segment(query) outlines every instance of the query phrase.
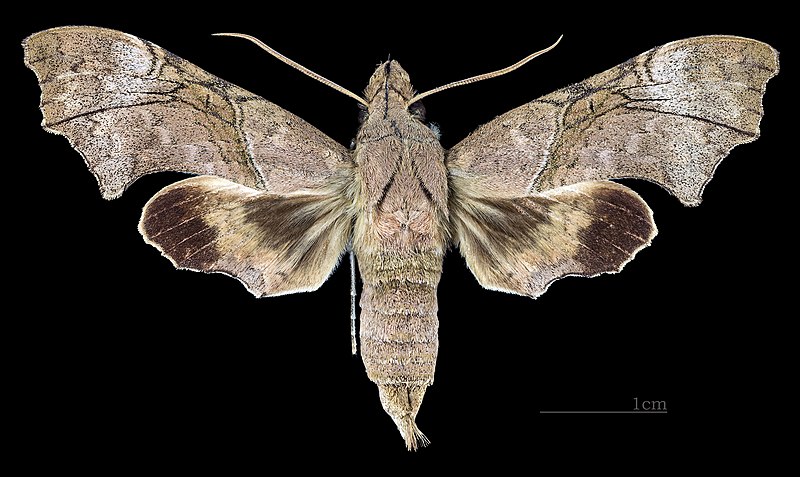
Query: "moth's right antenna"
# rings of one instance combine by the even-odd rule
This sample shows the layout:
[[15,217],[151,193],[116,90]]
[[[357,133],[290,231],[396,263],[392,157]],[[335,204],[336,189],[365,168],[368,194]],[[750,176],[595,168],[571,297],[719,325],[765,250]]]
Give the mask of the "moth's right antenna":
[[253,36],[237,33],[217,33],[213,36],[223,36],[236,37],[246,39],[254,43],[278,59],[307,75],[336,90],[356,100],[365,106],[370,106],[364,99],[330,80],[312,71],[296,62],[281,54]]
[[417,95],[411,98],[406,105],[407,107],[423,98],[438,92],[455,87],[472,83],[500,76],[515,70],[535,58],[550,51],[557,46],[563,37],[562,34],[554,44],[542,50],[536,52],[526,57],[514,64],[510,66],[496,71],[475,76],[465,79],[447,84]]

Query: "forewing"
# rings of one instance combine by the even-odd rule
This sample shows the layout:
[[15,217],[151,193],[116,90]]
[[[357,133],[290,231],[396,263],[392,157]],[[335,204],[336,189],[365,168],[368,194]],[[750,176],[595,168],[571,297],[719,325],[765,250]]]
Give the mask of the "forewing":
[[651,50],[605,72],[516,108],[484,125],[449,151],[447,163],[451,175],[469,179],[467,186],[471,195],[489,197],[518,197],[584,181],[639,177],[659,184],[687,205],[699,205],[703,190],[718,164],[736,145],[753,141],[759,136],[759,123],[763,114],[762,99],[767,81],[778,73],[778,53],[767,44],[746,38],[726,36],[705,36],[676,41]]
[[93,27],[78,26],[55,28],[37,33],[24,40],[25,64],[35,72],[42,90],[41,101],[44,129],[65,136],[81,154],[98,181],[103,198],[112,199],[120,196],[128,185],[147,173],[170,171],[215,175],[246,186],[274,193],[313,192],[326,184],[350,158],[346,149],[300,118],[264,99],[217,77],[149,42],[119,31]]
[[180,181],[163,189],[145,205],[139,227],[141,234],[177,267],[206,272],[221,272],[237,278],[256,296],[270,296],[318,289],[335,268],[349,240],[351,220],[345,209],[347,201],[339,193],[278,195],[264,192],[213,176],[199,176]]

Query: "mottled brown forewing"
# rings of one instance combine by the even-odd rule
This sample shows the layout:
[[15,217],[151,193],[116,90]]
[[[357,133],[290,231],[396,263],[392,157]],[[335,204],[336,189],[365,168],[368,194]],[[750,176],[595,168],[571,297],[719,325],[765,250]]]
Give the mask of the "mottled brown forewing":
[[479,128],[449,151],[447,161],[451,174],[471,180],[462,182],[467,189],[455,193],[500,197],[515,197],[585,181],[621,178],[640,178],[658,183],[687,205],[698,205],[703,189],[721,160],[737,145],[753,141],[759,137],[759,123],[763,114],[762,99],[767,81],[778,73],[778,53],[767,44],[746,38],[726,36],[705,36],[676,41],[643,53],[614,68],[540,98],[508,112]]
[[166,170],[219,176],[246,186],[277,193],[326,187],[339,168],[352,161],[346,149],[297,116],[262,98],[217,77],[149,42],[119,31],[101,28],[76,26],[55,28],[34,34],[24,40],[25,64],[36,73],[42,90],[41,105],[44,129],[67,137],[73,147],[78,150],[97,179],[103,196],[108,199],[119,197],[130,184],[143,175]]

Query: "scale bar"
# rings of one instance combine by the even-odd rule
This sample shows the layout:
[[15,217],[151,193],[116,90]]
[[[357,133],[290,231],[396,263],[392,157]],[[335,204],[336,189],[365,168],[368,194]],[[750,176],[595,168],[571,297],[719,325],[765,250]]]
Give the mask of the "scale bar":
[[642,410],[640,411],[539,411],[540,414],[667,414],[667,410],[651,411]]

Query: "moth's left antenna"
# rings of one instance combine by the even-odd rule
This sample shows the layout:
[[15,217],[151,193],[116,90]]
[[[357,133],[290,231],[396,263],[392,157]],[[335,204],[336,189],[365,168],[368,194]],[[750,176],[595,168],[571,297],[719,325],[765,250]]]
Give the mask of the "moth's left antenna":
[[217,33],[213,36],[223,36],[243,38],[254,43],[278,59],[307,75],[336,90],[354,99],[365,106],[370,106],[364,99],[330,80],[312,71],[278,52],[253,36],[237,33]]

